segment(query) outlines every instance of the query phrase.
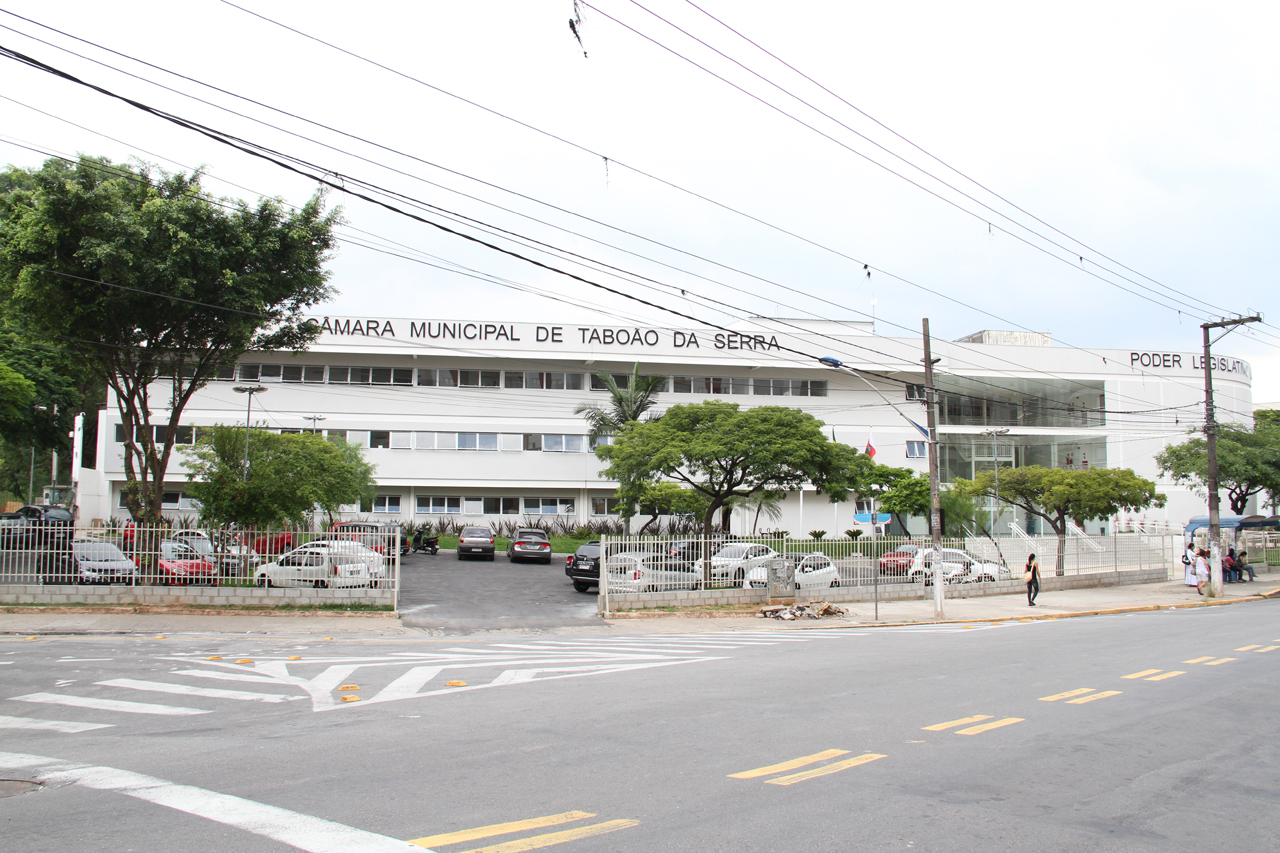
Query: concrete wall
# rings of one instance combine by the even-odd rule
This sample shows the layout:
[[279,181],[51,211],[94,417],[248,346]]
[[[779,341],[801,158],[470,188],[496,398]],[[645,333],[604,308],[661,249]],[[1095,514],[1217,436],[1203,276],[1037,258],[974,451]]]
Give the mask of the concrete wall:
[[15,584],[0,587],[0,604],[58,604],[183,606],[274,607],[287,604],[295,606],[317,606],[327,604],[355,604],[389,606],[394,604],[395,590],[286,588],[226,587],[193,587],[183,590],[162,587],[113,585],[103,586]]

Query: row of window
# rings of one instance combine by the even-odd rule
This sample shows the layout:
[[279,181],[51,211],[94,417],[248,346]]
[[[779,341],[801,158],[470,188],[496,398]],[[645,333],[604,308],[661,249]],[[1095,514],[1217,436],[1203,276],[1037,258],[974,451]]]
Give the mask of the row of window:
[[675,376],[673,380],[673,390],[677,393],[741,395],[752,394],[758,396],[806,396],[823,397],[827,396],[828,385],[826,380],[771,379],[765,378]]
[[[377,449],[495,451],[567,452],[572,453],[590,452],[594,447],[586,436],[565,434],[514,434],[369,430],[326,430],[328,437],[343,437],[349,444]],[[596,443],[608,443],[607,438]]]
[[[418,495],[415,502],[416,514],[519,515],[575,515],[576,503],[573,498],[555,497],[480,497],[458,496]],[[402,496],[398,495],[376,495],[373,505],[373,513],[401,513]],[[600,498],[592,500],[593,514],[616,514],[616,500]]]

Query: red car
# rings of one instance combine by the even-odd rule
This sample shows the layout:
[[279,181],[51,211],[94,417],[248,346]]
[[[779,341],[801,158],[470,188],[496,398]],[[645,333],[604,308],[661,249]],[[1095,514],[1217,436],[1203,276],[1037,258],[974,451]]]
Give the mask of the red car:
[[252,550],[263,555],[273,555],[282,554],[294,549],[295,545],[295,537],[293,531],[282,531],[258,534],[250,531],[243,536],[252,539]]
[[160,553],[158,564],[161,571],[161,582],[165,585],[218,584],[217,564],[205,558],[184,542],[173,540],[161,540],[160,545]]
[[878,562],[880,575],[894,575],[907,576],[916,554],[920,549],[919,545],[911,543],[906,543],[880,557]]

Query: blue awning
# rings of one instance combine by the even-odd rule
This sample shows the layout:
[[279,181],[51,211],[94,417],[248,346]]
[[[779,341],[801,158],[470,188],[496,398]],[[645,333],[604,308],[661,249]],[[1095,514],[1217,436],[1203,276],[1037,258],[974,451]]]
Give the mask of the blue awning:
[[859,523],[882,523],[888,523],[891,519],[891,515],[886,513],[881,513],[875,514],[874,519],[872,513],[856,513],[854,517],[855,521]]

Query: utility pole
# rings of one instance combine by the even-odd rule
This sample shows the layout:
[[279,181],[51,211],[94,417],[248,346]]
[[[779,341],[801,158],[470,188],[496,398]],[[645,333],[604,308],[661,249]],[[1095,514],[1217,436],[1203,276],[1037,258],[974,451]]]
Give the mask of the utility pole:
[[303,420],[308,420],[312,422],[312,435],[317,434],[317,422],[327,420],[324,416],[314,416],[303,416]]
[[[1203,338],[1203,354],[1202,358],[1205,380],[1205,428],[1207,455],[1207,480],[1210,527],[1210,564],[1211,578],[1209,592],[1210,597],[1220,597],[1223,591],[1220,541],[1220,511],[1216,441],[1217,426],[1213,399],[1211,345],[1241,325],[1263,320],[1260,315],[1202,324]],[[1210,340],[1210,329],[1223,328],[1227,330],[1216,339]]]
[[251,424],[251,415],[252,399],[254,394],[264,392],[269,389],[260,385],[258,386],[236,386],[232,389],[236,392],[247,394],[248,399],[246,419],[246,434],[242,476],[242,481],[247,481],[247,476],[249,465],[249,435]]
[[941,551],[941,508],[940,504],[938,448],[933,367],[937,360],[931,357],[931,344],[928,317],[922,321],[927,416],[928,438],[928,457],[930,488],[930,523],[932,535],[932,549],[934,605],[936,619],[944,619],[944,596]]

